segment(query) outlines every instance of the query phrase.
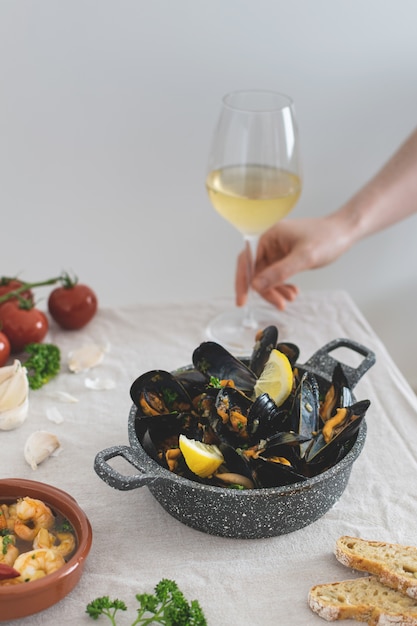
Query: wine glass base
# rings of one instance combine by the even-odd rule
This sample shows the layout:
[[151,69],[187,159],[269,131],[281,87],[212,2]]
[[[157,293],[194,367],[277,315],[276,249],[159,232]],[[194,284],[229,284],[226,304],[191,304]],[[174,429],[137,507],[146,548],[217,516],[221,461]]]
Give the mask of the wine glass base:
[[238,307],[224,312],[215,317],[208,325],[206,329],[206,334],[209,340],[217,342],[234,354],[238,356],[249,356],[254,348],[256,333],[270,325],[275,325],[282,329],[282,321],[279,315],[279,311],[272,307],[260,306],[251,307],[251,313],[249,323],[247,321],[247,312],[245,308]]

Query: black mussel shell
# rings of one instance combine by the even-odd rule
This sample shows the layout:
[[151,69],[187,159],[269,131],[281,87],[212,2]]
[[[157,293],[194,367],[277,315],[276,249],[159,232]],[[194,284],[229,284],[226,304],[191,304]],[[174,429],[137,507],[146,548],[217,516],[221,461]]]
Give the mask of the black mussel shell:
[[207,376],[207,378],[213,377],[220,380],[233,380],[237,388],[245,392],[252,393],[255,384],[257,379],[255,375],[242,361],[235,357],[222,346],[214,342],[208,341],[200,344],[193,352],[192,360],[194,367]]
[[286,355],[292,367],[294,367],[299,357],[300,352],[299,348],[296,344],[288,342],[280,342],[276,345],[276,349]]
[[248,420],[249,424],[248,429],[250,433],[252,441],[259,441],[259,439],[265,439],[278,432],[285,430],[288,417],[288,413],[284,410],[280,409],[267,393],[263,393],[256,398],[249,411]]
[[131,386],[130,391],[130,395],[133,402],[138,408],[138,416],[162,414],[170,413],[175,411],[182,412],[192,411],[192,402],[190,397],[181,383],[169,372],[162,370],[152,370],[142,375],[135,380]]
[[181,384],[188,394],[191,399],[192,400],[202,394],[206,390],[207,384],[207,377],[201,372],[195,368],[187,368],[182,370],[178,370],[173,373],[174,378]]
[[[363,400],[345,408],[346,413],[346,417],[342,425],[338,427],[330,441],[326,441],[324,434],[322,429],[316,434],[307,449],[305,455],[305,461],[308,463],[316,463],[327,466],[334,465],[340,458],[340,450],[342,446],[345,453],[349,450],[349,445],[345,446],[345,442],[351,442],[352,446],[362,421],[370,404],[370,400]],[[328,424],[322,428],[327,428]]]
[[135,428],[138,439],[148,455],[164,467],[167,467],[164,452],[169,449],[177,448],[179,445],[179,435],[184,434],[191,439],[203,440],[204,434],[204,429],[194,414],[188,413],[171,413],[169,414],[141,417],[136,419],[135,424]]
[[244,393],[233,387],[226,386],[218,389],[215,401],[215,410],[209,413],[208,420],[212,428],[222,441],[237,446],[249,441],[250,436],[248,418],[249,411],[252,406],[252,402]]
[[349,405],[353,404],[353,395],[342,367],[339,362],[335,367],[332,376],[332,383],[325,393],[323,401],[320,408],[320,417],[322,421],[326,421],[335,414],[337,408],[349,406]]
[[254,463],[253,475],[256,482],[257,486],[261,488],[276,487],[293,484],[300,482],[304,482],[307,478],[304,474],[299,471],[296,466],[283,464],[283,463],[276,460],[276,457],[272,455],[268,457],[264,456],[258,458]]
[[256,335],[255,342],[249,362],[249,367],[257,377],[259,377],[264,368],[272,350],[276,348],[278,337],[278,328],[275,326],[268,326]]
[[[319,429],[319,403],[320,403],[318,382],[315,376],[309,372],[305,372],[302,376],[299,384],[296,390],[291,411],[291,430],[293,430],[302,436],[310,439]],[[302,448],[305,452],[305,445],[303,444]]]
[[224,470],[228,472],[244,476],[253,481],[252,471],[248,460],[241,454],[239,450],[228,444],[220,443],[218,447],[222,453],[224,458]]

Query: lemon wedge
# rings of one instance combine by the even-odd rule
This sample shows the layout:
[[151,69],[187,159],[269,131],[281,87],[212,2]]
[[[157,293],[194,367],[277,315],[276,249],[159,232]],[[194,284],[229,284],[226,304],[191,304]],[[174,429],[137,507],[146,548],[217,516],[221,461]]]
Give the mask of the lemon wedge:
[[192,439],[188,439],[184,434],[179,435],[179,446],[185,461],[190,470],[202,478],[211,476],[219,467],[224,462],[224,458],[220,450],[216,445],[206,444],[200,441]]
[[263,393],[267,393],[275,402],[279,406],[283,404],[290,394],[293,386],[293,381],[294,377],[291,365],[287,356],[278,350],[273,349],[261,374],[254,387],[255,396],[257,397]]

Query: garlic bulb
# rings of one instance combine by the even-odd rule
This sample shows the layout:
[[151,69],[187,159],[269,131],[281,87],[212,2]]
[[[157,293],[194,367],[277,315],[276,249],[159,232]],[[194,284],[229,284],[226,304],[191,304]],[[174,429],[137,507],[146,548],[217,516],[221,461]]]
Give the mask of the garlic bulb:
[[0,430],[11,430],[21,425],[25,420],[28,413],[29,401],[28,397],[29,393],[29,388],[26,368],[21,365],[20,361],[16,359],[12,365],[0,367]]
[[24,447],[24,457],[26,461],[31,467],[35,471],[38,465],[55,453],[55,456],[60,450],[61,444],[55,435],[46,431],[36,431],[29,436]]

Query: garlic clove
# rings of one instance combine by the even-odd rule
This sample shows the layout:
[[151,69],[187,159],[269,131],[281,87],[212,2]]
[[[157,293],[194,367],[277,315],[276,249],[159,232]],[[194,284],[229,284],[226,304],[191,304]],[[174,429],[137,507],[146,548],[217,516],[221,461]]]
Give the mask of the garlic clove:
[[71,372],[78,373],[90,369],[100,364],[103,360],[106,350],[101,346],[94,344],[89,344],[71,352],[68,356],[68,366]]
[[19,406],[5,411],[0,411],[0,430],[12,430],[18,427],[23,424],[26,419],[28,414],[29,403],[28,396],[23,403]]
[[28,396],[29,388],[26,368],[21,365],[20,361],[16,359],[13,364],[13,365],[0,368],[0,413],[17,407],[23,403]]
[[0,368],[0,430],[11,430],[21,425],[27,417],[29,404],[29,388],[26,368],[21,365],[20,361],[16,359],[12,365],[6,366]]
[[11,377],[20,363],[16,358],[13,363],[13,364],[5,366],[0,367],[0,385],[6,380]]
[[46,431],[36,431],[30,435],[27,440],[24,447],[24,457],[27,463],[31,466],[32,470],[36,470],[38,465],[54,454],[61,450],[61,445],[57,437],[53,434]]

